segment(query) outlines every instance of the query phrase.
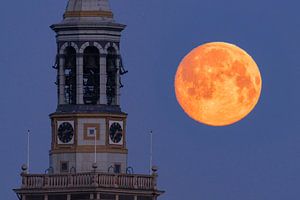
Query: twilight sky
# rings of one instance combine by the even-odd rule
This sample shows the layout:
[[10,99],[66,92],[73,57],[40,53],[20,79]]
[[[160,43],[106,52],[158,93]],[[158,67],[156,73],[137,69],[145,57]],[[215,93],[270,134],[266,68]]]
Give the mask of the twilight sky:
[[[147,133],[151,128],[154,132],[154,163],[159,166],[159,186],[167,192],[159,200],[179,200],[188,199],[211,200],[298,200],[300,196],[300,120],[299,116],[300,90],[300,15],[299,10],[300,2],[296,0],[250,0],[184,0],[132,0],[128,1],[110,0],[117,21],[129,25],[123,33],[121,45],[124,64],[130,72],[123,79],[124,87],[122,91],[122,110],[128,113],[128,132],[129,165],[134,167],[136,173],[148,173],[149,137]],[[67,0],[32,0],[28,1],[3,1],[0,15],[1,21],[0,44],[0,64],[2,71],[0,75],[1,98],[0,127],[1,132],[0,149],[1,164],[0,171],[0,199],[11,200],[17,199],[11,189],[20,186],[19,169],[26,159],[26,130],[31,129],[32,133],[31,162],[32,172],[43,173],[48,166],[48,151],[50,147],[50,121],[47,115],[55,111],[56,101],[55,71],[51,68],[56,52],[55,36],[48,26],[53,23],[60,22]],[[198,123],[188,118],[176,101],[173,86],[174,77],[178,64],[185,54],[198,45],[213,41],[223,41],[233,43],[245,49],[256,61],[260,68],[263,80],[262,96],[257,106],[251,114],[239,123],[226,127],[209,127]]]

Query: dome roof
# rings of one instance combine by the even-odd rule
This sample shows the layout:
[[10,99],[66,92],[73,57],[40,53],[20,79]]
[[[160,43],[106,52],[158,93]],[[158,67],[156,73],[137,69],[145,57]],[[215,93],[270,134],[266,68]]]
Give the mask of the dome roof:
[[64,16],[64,21],[73,21],[71,22],[78,21],[95,21],[112,22],[113,20],[113,14],[110,8],[108,0],[69,0],[66,9]]

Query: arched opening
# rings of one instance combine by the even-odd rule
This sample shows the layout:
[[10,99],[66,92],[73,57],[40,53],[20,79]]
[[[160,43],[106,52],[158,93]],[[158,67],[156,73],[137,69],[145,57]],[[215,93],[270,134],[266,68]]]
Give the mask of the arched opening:
[[64,54],[65,56],[64,70],[65,82],[64,86],[65,102],[68,104],[76,104],[76,50],[72,47],[67,47]]
[[107,102],[108,105],[114,105],[116,104],[117,88],[117,74],[118,70],[117,63],[117,55],[116,51],[113,47],[109,47],[108,50],[106,61],[107,82],[106,86]]
[[99,61],[100,57],[99,51],[96,47],[90,46],[91,47],[87,47],[84,51],[83,68],[83,98],[84,104],[90,104],[94,105],[98,103],[99,99],[99,93],[100,80],[99,76],[100,70],[100,65]]

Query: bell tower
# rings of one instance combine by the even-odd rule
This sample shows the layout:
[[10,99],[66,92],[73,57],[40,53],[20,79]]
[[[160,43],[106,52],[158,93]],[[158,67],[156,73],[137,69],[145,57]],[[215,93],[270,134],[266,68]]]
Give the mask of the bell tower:
[[62,23],[51,25],[51,28],[56,32],[57,44],[57,56],[56,63],[54,67],[57,71],[57,83],[58,104],[56,112],[50,115],[52,126],[52,142],[50,154],[50,169],[55,173],[61,173],[73,171],[80,172],[86,172],[91,170],[93,166],[97,166],[97,170],[104,172],[111,170],[125,173],[127,166],[126,129],[126,114],[121,111],[120,102],[121,75],[126,73],[122,65],[120,50],[120,41],[121,33],[125,26],[114,21],[114,17],[109,5],[108,0],[69,0]]
[[164,192],[157,189],[157,167],[152,167],[152,174],[134,174],[133,168],[127,166],[126,125],[127,114],[122,111],[120,104],[120,88],[122,88],[121,76],[127,72],[123,67],[120,52],[120,36],[126,26],[115,22],[108,0],[69,0],[61,22],[50,27],[56,33],[57,49],[56,63],[53,67],[57,72],[57,107],[55,112],[50,114],[51,124],[51,148],[49,154],[50,166],[43,174],[30,174],[27,166],[23,164],[21,173],[22,183],[20,188],[14,190],[20,200],[156,200]]

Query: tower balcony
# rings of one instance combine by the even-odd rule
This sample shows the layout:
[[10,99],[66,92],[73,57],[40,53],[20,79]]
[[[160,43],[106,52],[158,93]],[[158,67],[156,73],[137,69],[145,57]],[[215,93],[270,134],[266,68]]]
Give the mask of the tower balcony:
[[22,184],[21,189],[52,189],[83,188],[92,187],[115,188],[133,189],[150,190],[156,190],[156,175],[139,175],[119,174],[99,173],[91,172],[89,173],[59,174],[55,175],[43,174],[22,174]]
[[122,193],[124,191],[134,194],[135,193],[154,194],[159,195],[163,193],[163,191],[157,191],[157,176],[156,172],[151,175],[127,174],[100,173],[96,172],[88,172],[86,173],[78,173],[56,174],[31,174],[23,173],[21,174],[22,180],[22,184],[20,189],[15,189],[16,193],[21,195],[28,194],[44,194],[48,192],[46,191],[69,193],[73,191],[89,192],[94,191],[118,192]]

